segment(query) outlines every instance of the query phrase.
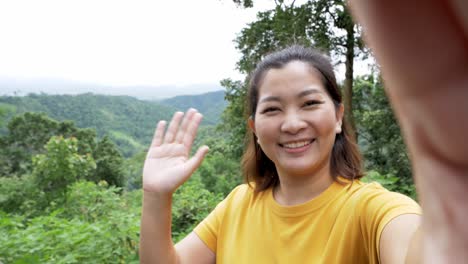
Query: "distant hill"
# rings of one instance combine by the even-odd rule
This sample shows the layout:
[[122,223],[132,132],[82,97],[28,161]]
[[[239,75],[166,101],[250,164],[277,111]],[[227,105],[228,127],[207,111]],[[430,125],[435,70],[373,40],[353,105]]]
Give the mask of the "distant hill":
[[60,121],[67,120],[73,120],[80,128],[95,128],[99,136],[107,134],[115,141],[125,156],[130,156],[147,147],[152,137],[156,123],[160,120],[170,120],[175,110],[184,110],[190,106],[198,109],[206,116],[202,124],[215,124],[219,119],[219,115],[223,110],[225,106],[219,92],[200,95],[184,97],[168,99],[162,102],[146,101],[127,96],[118,96],[98,95],[89,93],[77,95],[60,95],[32,94],[25,96],[0,96],[0,105],[6,106],[11,110],[9,116],[27,112],[43,112],[52,118]]
[[43,93],[51,95],[60,95],[64,94],[73,95],[88,93],[110,95],[118,96],[125,95],[137,98],[143,100],[161,100],[173,97],[179,95],[198,95],[214,91],[218,91],[224,89],[217,83],[211,83],[184,85],[161,85],[157,86],[143,85],[115,86],[90,83],[62,79],[52,78],[25,78],[21,79],[12,77],[0,76],[0,96],[10,96],[15,95],[20,96],[24,96],[31,93]]
[[160,101],[162,104],[170,106],[175,108],[181,111],[185,111],[191,107],[195,108],[204,115],[204,120],[206,120],[206,123],[215,124],[219,122],[221,115],[223,111],[227,105],[227,103],[224,99],[225,92],[221,90],[219,91],[205,93],[201,95],[188,95],[178,96]]

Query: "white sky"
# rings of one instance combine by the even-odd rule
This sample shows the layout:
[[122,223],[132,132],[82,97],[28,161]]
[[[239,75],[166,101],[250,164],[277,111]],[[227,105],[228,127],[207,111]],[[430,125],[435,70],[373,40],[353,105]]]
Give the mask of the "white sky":
[[233,40],[247,22],[254,21],[257,10],[273,6],[272,0],[257,0],[255,10],[238,8],[229,0],[59,0],[0,0],[0,76],[20,78],[56,78],[112,85],[184,85],[198,83],[217,83],[222,79],[229,77],[237,79],[242,77],[235,69],[235,64],[240,57],[234,46]]

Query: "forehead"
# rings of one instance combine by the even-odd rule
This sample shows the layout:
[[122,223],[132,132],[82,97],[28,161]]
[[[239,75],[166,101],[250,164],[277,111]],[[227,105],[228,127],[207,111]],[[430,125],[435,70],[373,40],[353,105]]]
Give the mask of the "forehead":
[[311,65],[301,61],[293,61],[278,69],[269,69],[265,74],[260,84],[258,94],[260,99],[265,96],[287,94],[297,94],[308,89],[313,89],[326,94],[326,91],[323,82],[323,78],[321,73]]

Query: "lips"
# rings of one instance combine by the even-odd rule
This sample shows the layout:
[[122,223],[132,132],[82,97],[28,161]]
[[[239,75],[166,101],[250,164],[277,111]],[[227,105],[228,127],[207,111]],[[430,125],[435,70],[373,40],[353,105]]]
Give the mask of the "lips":
[[303,140],[290,142],[284,143],[282,143],[278,144],[282,147],[289,149],[296,149],[301,148],[308,145],[312,143],[315,139],[311,139],[313,140]]

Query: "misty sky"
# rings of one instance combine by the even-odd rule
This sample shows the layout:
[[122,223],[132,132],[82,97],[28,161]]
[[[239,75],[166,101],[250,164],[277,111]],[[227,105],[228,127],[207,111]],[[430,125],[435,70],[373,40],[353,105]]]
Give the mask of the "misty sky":
[[[257,11],[274,8],[274,0],[256,0],[254,9],[245,9],[236,7],[232,0],[42,0],[0,0],[0,94],[11,94],[18,91],[24,94],[31,92],[64,93],[98,92],[108,94],[133,94],[124,89],[131,90],[136,86],[155,87],[168,95],[172,92],[178,94],[208,91],[219,89],[219,81],[225,78],[244,79],[234,67],[240,56],[233,41],[238,33],[250,22],[255,21]],[[366,65],[357,62],[355,65],[356,75],[368,72]],[[344,65],[337,68],[337,79],[344,80]],[[99,90],[93,84],[108,87]],[[177,91],[170,87],[179,87]],[[79,83],[90,84],[84,86]]]
[[269,8],[273,3],[269,0],[257,0],[258,8],[246,10],[236,7],[231,0],[87,0],[16,0],[12,1],[0,1],[0,77],[29,78],[55,78],[100,84],[125,86],[134,85],[184,85],[198,83],[218,83],[221,79],[229,77],[236,78],[242,77],[235,69],[235,63],[240,57],[232,41],[240,30],[249,22],[253,21],[258,10]]

